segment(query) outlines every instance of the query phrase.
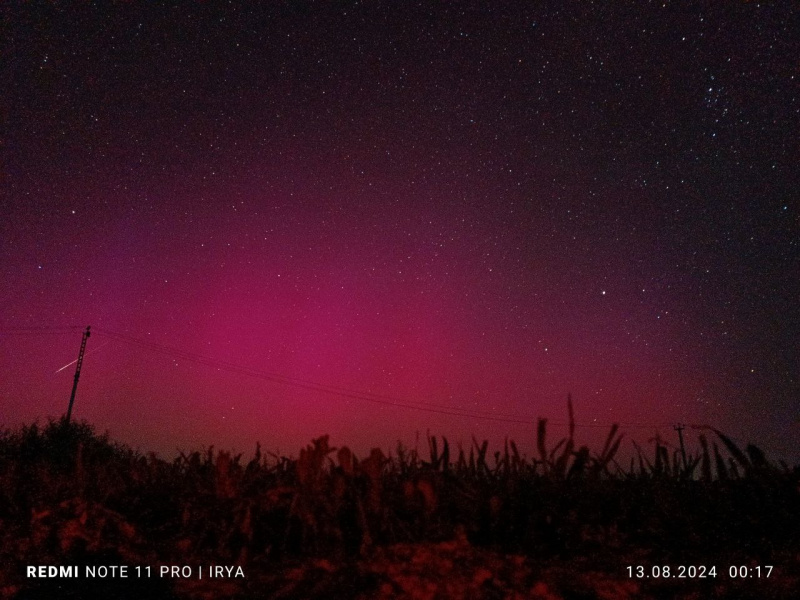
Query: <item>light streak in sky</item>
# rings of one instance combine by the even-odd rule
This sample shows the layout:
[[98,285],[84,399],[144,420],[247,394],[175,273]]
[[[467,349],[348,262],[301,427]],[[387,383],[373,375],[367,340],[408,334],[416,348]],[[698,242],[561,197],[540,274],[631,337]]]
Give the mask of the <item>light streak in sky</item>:
[[[78,359],[77,358],[55,371],[55,375],[56,374],[62,371],[72,365],[76,363]],[[111,342],[106,342],[100,346],[89,351],[83,356],[87,356],[97,351],[110,343]]]

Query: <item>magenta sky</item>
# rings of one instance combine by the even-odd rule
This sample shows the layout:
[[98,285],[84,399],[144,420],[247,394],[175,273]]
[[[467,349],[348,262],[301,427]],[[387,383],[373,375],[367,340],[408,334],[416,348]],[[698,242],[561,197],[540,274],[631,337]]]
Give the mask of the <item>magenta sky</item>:
[[[168,453],[212,444],[251,452],[256,443],[291,454],[320,433],[358,449],[414,442],[415,431],[447,435],[452,441],[510,436],[531,453],[537,415],[563,423],[570,391],[581,425],[627,424],[627,435],[644,442],[657,430],[673,441],[672,423],[712,424],[779,457],[798,459],[797,210],[798,41],[790,35],[788,8],[745,5],[703,10],[588,6],[490,9],[430,8],[379,2],[365,6],[282,3],[242,11],[190,5],[178,10],[145,5],[63,12],[58,7],[11,7],[11,95],[5,163],[0,304],[0,414],[6,427],[65,411],[74,370],[55,371],[76,358],[82,328],[93,325],[74,413],[133,446]],[[377,403],[235,372],[224,365],[383,397]],[[608,429],[581,427],[579,440],[594,443]]]

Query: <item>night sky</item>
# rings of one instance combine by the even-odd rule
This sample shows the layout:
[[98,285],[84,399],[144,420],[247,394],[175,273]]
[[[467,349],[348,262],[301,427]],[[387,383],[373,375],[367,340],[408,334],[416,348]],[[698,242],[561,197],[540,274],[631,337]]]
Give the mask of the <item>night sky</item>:
[[257,444],[290,455],[321,433],[362,453],[373,445],[392,450],[397,440],[424,450],[426,431],[469,445],[472,435],[498,446],[507,435],[532,455],[537,416],[550,418],[554,438],[565,431],[568,393],[574,400],[578,441],[596,446],[614,422],[643,445],[657,433],[677,445],[673,424],[714,425],[742,443],[755,442],[773,459],[800,460],[798,205],[800,106],[800,15],[794,3],[440,2],[286,2],[257,3],[3,3],[3,128],[0,263],[0,422],[7,428],[65,412],[75,367],[83,328],[92,325],[74,412],[121,442],[173,456],[177,449],[228,448],[251,453]]

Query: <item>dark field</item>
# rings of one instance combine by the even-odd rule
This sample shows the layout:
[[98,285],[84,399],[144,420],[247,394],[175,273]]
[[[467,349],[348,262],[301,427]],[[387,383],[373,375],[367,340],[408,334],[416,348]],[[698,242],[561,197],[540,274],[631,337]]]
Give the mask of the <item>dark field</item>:
[[[256,451],[250,458],[211,449],[182,455],[172,462],[135,452],[97,435],[87,423],[35,425],[4,433],[0,444],[0,596],[11,598],[512,598],[800,598],[800,469],[772,463],[753,445],[742,450],[721,433],[710,429],[685,456],[655,440],[649,448],[637,448],[633,462],[623,467],[614,461],[622,439],[615,426],[600,453],[576,445],[571,437],[549,447],[545,421],[539,421],[536,458],[522,457],[513,441],[496,451],[475,440],[470,448],[453,448],[442,438],[429,437],[425,453],[400,447],[388,458],[379,450],[358,459],[345,447],[333,448],[326,436],[315,440],[295,460]],[[31,578],[27,568],[41,565],[76,566],[78,577]],[[99,577],[100,567],[128,566],[127,577]],[[181,568],[162,575],[161,566]]]

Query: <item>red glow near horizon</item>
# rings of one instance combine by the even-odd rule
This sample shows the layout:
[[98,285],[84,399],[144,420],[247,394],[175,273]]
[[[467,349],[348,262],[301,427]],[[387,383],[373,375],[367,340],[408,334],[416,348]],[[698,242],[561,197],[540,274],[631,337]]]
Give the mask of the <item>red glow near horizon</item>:
[[[567,394],[573,394],[580,441],[595,445],[617,421],[642,444],[657,433],[675,442],[673,423],[708,424],[795,461],[798,447],[797,260],[796,98],[785,95],[796,70],[779,7],[757,13],[765,27],[752,29],[753,6],[718,8],[706,20],[683,8],[613,7],[600,20],[562,8],[364,6],[290,11],[280,2],[222,13],[205,4],[170,13],[156,7],[78,8],[67,28],[57,7],[30,7],[26,18],[10,19],[14,73],[0,251],[0,404],[4,427],[64,413],[73,371],[55,371],[76,358],[83,326],[94,327],[73,413],[134,447],[166,453],[212,445],[250,452],[256,443],[291,454],[320,434],[362,453],[374,446],[412,445],[428,431],[468,445],[473,435],[498,447],[507,436],[532,452],[536,418],[545,416],[565,432]],[[221,364],[396,399],[385,403],[321,392],[221,368]],[[421,403],[458,408],[456,416],[407,407]],[[70,334],[14,329],[77,326]],[[724,33],[706,31],[717,18],[728,24]]]
[[[579,424],[605,426],[580,432],[587,442],[597,441],[614,422],[649,426],[629,432],[639,437],[668,432],[671,422],[720,423],[726,415],[712,406],[689,406],[685,399],[707,394],[710,376],[691,365],[692,357],[672,352],[686,347],[685,332],[663,306],[665,291],[652,281],[638,282],[623,258],[597,244],[595,258],[557,243],[564,253],[518,246],[525,224],[494,232],[445,210],[432,210],[399,226],[390,206],[380,211],[382,218],[356,217],[339,202],[340,217],[323,214],[297,215],[292,207],[278,209],[254,200],[199,210],[228,217],[197,229],[182,221],[119,238],[99,229],[80,245],[85,253],[85,278],[41,273],[34,299],[56,288],[64,323],[91,322],[95,328],[82,377],[75,413],[133,445],[170,454],[174,449],[226,444],[248,452],[256,442],[291,453],[315,436],[330,432],[333,441],[363,451],[375,445],[391,450],[398,439],[408,445],[427,431],[469,444],[472,435],[498,444],[506,437],[532,443],[536,417],[565,422],[567,393],[574,395]],[[61,413],[73,370],[52,372],[76,353],[80,329],[68,336],[34,335],[3,339],[4,362],[39,388],[34,402],[18,404],[11,414],[22,422]],[[394,398],[382,403],[286,385],[226,369],[224,363],[263,373]],[[7,398],[31,390],[9,377]],[[464,417],[424,410],[432,405],[456,408]],[[600,273],[592,263],[606,264],[614,279]],[[69,216],[88,226],[99,217]],[[127,343],[111,335],[117,332],[143,343]],[[204,356],[212,362],[200,363],[180,353]],[[283,225],[291,234],[269,235]]]

